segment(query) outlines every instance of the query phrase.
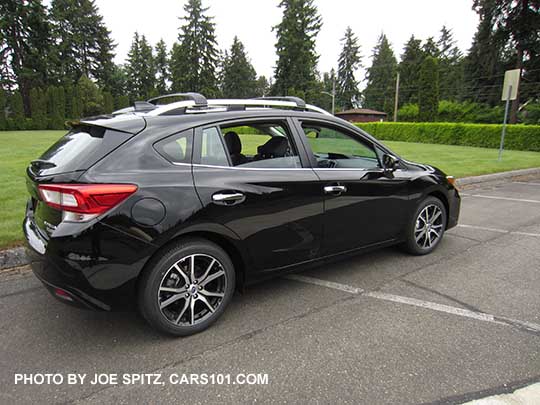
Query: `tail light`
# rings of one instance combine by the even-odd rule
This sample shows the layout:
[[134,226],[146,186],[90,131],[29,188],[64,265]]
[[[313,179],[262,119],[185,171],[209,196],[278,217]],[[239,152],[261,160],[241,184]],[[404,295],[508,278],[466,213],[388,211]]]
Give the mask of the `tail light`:
[[39,193],[46,204],[63,212],[63,220],[80,222],[89,220],[108,211],[123,201],[137,190],[137,186],[130,184],[44,184],[38,186]]

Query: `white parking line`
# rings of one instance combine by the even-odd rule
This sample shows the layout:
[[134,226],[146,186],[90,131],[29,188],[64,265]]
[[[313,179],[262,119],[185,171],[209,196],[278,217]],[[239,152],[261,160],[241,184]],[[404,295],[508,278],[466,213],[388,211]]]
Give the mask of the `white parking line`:
[[540,183],[530,182],[526,182],[514,181],[513,183],[519,184],[528,185],[540,186]]
[[296,274],[292,274],[285,277],[285,278],[296,281],[307,283],[329,288],[346,292],[354,294],[360,294],[365,293],[363,289],[350,286],[334,282],[324,280]]
[[343,284],[302,275],[295,274],[286,276],[285,278],[296,281],[324,287],[377,299],[399,303],[423,308],[454,315],[507,326],[516,326],[536,333],[540,333],[540,324],[533,323],[519,320],[461,308],[446,305],[414,298],[374,291],[367,292],[360,288]]
[[537,200],[523,199],[506,197],[494,196],[483,195],[479,194],[475,194],[461,193],[460,196],[473,197],[484,198],[489,199],[502,200],[519,202],[534,203],[540,204],[540,200]]
[[535,383],[528,386],[518,389],[511,393],[496,395],[471,401],[463,404],[464,405],[499,405],[522,404],[524,405],[529,404],[536,404],[540,403],[540,383]]
[[540,237],[540,234],[536,233],[532,233],[516,231],[510,231],[502,229],[494,228],[479,226],[464,224],[458,224],[457,227],[473,229],[490,231],[493,232],[518,235],[524,236],[539,237]]

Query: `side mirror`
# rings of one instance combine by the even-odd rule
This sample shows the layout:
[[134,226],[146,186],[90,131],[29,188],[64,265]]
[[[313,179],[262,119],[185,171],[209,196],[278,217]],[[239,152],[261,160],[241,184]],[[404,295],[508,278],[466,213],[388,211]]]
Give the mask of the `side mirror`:
[[398,168],[399,164],[399,159],[396,157],[390,154],[384,154],[382,158],[382,162],[384,167],[384,171],[393,172]]

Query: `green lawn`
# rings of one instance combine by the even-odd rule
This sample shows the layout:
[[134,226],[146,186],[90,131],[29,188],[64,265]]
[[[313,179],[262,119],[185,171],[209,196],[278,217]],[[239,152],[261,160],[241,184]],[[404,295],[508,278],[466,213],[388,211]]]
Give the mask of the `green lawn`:
[[[2,216],[0,223],[0,248],[6,247],[20,243],[22,237],[21,226],[27,195],[25,183],[25,169],[29,161],[36,158],[64,133],[64,131],[24,131],[10,132],[0,132],[0,182],[2,189],[0,196],[0,209]],[[407,159],[430,164],[438,167],[447,173],[459,177],[497,172],[516,169],[535,167],[540,167],[540,153],[535,152],[505,151],[502,162],[497,162],[497,150],[480,148],[427,144],[396,142],[385,143],[399,155]],[[254,154],[257,140],[255,136],[241,135],[244,145],[244,153]]]

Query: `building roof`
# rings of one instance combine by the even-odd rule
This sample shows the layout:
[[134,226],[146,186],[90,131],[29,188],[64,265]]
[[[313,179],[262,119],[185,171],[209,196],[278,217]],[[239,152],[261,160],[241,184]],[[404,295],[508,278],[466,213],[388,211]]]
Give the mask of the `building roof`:
[[362,108],[358,108],[356,109],[352,109],[339,112],[335,114],[336,116],[343,115],[357,114],[362,115],[378,115],[385,116],[388,114],[387,113],[379,111],[368,109]]

